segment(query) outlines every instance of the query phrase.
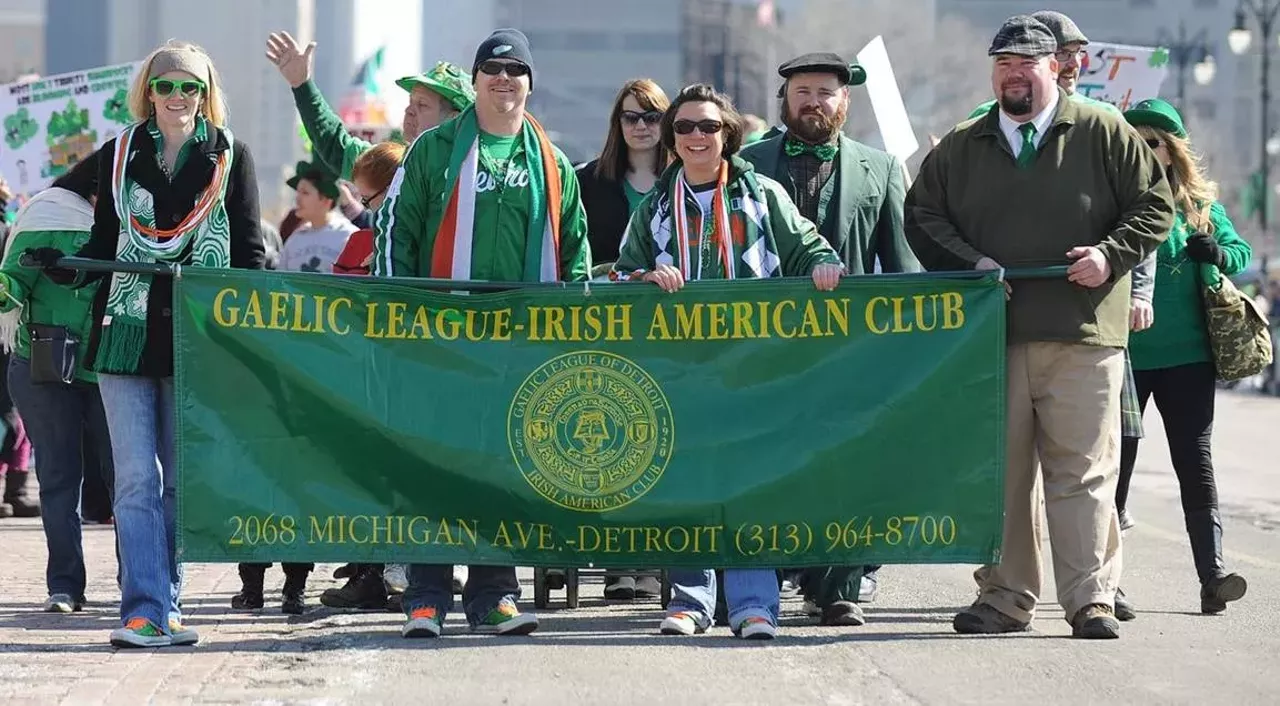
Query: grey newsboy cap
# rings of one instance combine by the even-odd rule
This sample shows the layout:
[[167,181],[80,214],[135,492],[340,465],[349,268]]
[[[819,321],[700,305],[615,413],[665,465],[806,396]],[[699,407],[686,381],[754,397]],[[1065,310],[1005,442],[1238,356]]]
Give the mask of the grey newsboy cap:
[[1089,40],[1078,27],[1071,18],[1060,12],[1049,10],[1033,12],[1032,17],[1038,20],[1049,28],[1054,35],[1059,47],[1072,43],[1089,44]]
[[1057,42],[1051,30],[1043,23],[1028,15],[1017,15],[1007,19],[996,35],[988,51],[988,55],[1008,54],[1039,58],[1043,56],[1055,54],[1057,50]]

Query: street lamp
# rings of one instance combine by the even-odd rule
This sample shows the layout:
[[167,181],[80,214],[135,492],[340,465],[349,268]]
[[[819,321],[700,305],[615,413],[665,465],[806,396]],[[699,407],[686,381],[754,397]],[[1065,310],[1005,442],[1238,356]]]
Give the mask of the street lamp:
[[1258,24],[1261,34],[1260,46],[1261,52],[1260,74],[1261,160],[1259,171],[1261,189],[1256,190],[1262,202],[1256,205],[1263,240],[1269,239],[1268,220],[1269,205],[1271,201],[1269,176],[1271,131],[1269,123],[1270,95],[1269,74],[1272,42],[1276,37],[1274,30],[1278,12],[1280,12],[1280,0],[1239,0],[1234,25],[1228,35],[1228,44],[1233,54],[1242,55],[1251,47],[1253,36],[1246,22],[1247,15],[1251,15]]
[[1212,79],[1216,71],[1207,39],[1207,30],[1202,29],[1193,36],[1188,36],[1185,24],[1180,22],[1176,38],[1163,29],[1158,32],[1157,43],[1168,50],[1170,60],[1176,70],[1177,88],[1177,108],[1185,112],[1186,70],[1191,69],[1196,82],[1200,85],[1207,85]]

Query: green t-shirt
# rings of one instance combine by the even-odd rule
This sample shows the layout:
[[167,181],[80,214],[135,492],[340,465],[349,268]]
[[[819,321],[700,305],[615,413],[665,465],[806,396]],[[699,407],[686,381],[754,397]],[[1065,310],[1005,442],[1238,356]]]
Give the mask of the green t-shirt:
[[623,182],[624,188],[624,192],[628,205],[628,215],[633,214],[641,201],[647,196],[649,192],[640,192],[633,187],[629,182],[624,179]]
[[497,276],[501,262],[523,262],[525,257],[531,206],[529,165],[520,136],[499,136],[480,131],[476,191],[476,219],[472,252],[474,276],[478,279],[503,279]]

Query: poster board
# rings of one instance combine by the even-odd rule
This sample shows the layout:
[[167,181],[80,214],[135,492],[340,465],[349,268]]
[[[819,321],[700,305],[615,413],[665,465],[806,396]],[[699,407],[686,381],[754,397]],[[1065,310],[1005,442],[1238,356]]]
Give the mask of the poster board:
[[1099,42],[1089,44],[1085,49],[1086,57],[1081,66],[1077,87],[1079,93],[1091,98],[1113,104],[1123,112],[1142,100],[1159,97],[1160,88],[1168,73],[1169,54],[1165,48],[1135,46]]

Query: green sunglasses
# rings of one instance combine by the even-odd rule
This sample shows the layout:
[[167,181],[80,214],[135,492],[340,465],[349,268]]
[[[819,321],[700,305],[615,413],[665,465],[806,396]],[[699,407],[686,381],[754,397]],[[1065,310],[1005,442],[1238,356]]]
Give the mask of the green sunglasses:
[[186,96],[193,96],[202,93],[207,89],[205,83],[199,80],[192,80],[176,81],[168,79],[156,78],[150,80],[149,85],[154,93],[162,97],[171,96],[176,89]]

